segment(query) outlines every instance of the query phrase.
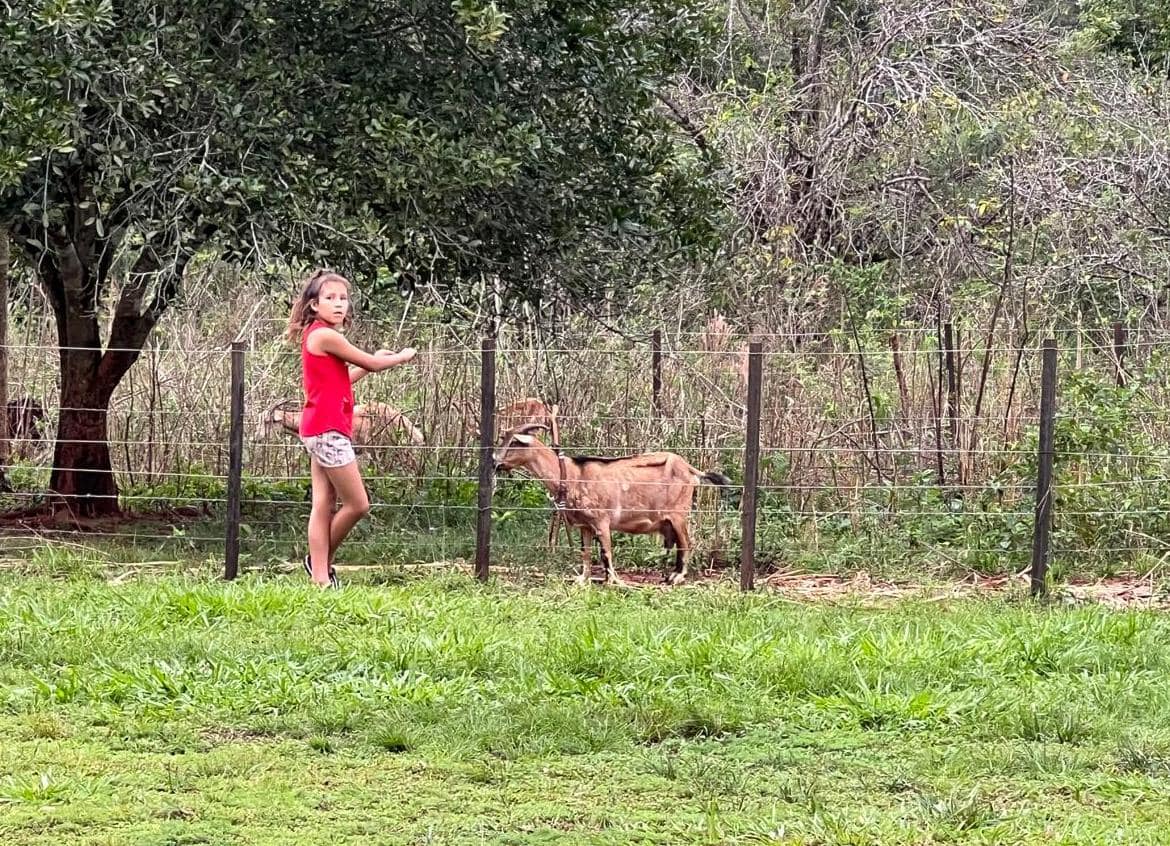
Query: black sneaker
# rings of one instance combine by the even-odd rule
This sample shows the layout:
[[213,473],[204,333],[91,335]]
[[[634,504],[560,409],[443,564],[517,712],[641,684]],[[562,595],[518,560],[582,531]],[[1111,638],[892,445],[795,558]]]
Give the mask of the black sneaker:
[[[329,583],[332,588],[336,589],[340,587],[339,580],[334,566],[330,563],[328,573]],[[303,567],[309,577],[312,578],[311,559],[311,555],[306,555],[303,561]]]

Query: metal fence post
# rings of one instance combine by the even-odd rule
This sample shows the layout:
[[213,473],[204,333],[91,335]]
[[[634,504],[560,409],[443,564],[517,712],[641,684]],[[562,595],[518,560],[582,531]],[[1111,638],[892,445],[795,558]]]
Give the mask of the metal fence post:
[[1126,382],[1126,376],[1124,368],[1124,357],[1127,340],[1125,326],[1120,322],[1114,322],[1113,327],[1113,343],[1116,383],[1120,387],[1124,387]]
[[241,515],[241,497],[243,438],[245,342],[236,340],[231,346],[231,384],[229,454],[229,465],[227,485],[227,505],[224,578],[231,581],[238,576],[240,547],[239,538]]
[[756,534],[760,423],[762,388],[762,344],[754,341],[749,347],[747,426],[745,449],[744,489],[741,503],[742,513],[742,536],[740,578],[740,590],[747,591],[754,589],[755,573],[755,544]]
[[486,337],[482,341],[481,356],[480,456],[475,567],[475,575],[478,580],[486,582],[489,574],[493,472],[493,459],[492,455],[495,427],[495,357],[496,343],[494,338]]
[[947,412],[950,427],[951,445],[953,449],[958,450],[960,402],[959,365],[959,334],[955,329],[953,323],[947,322],[944,326],[944,340],[946,348],[947,392],[948,393]]
[[1043,344],[1039,442],[1033,544],[1031,568],[1031,595],[1044,597],[1047,593],[1046,576],[1051,555],[1052,485],[1054,462],[1054,426],[1057,366],[1057,352],[1055,339],[1046,339]]

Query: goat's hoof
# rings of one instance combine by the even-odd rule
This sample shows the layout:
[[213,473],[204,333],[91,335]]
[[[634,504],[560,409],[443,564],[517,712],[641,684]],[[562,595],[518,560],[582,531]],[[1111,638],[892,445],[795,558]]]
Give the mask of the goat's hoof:
[[686,574],[681,572],[672,572],[666,576],[666,583],[671,586],[677,586],[685,583],[686,578]]

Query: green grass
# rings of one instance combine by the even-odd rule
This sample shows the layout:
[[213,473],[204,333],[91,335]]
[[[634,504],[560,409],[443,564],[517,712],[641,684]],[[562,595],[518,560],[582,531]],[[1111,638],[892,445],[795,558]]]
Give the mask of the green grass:
[[77,575],[51,560],[53,579],[28,571],[0,578],[0,840],[17,844],[341,843],[688,844],[1166,843],[1170,778],[1170,620],[1153,612],[1112,612],[1095,607],[1037,609],[1024,602],[902,602],[890,608],[797,605],[768,594],[744,597],[729,588],[621,591],[476,586],[458,575],[318,592],[295,576],[250,575],[231,585],[191,576],[152,576],[115,583]]

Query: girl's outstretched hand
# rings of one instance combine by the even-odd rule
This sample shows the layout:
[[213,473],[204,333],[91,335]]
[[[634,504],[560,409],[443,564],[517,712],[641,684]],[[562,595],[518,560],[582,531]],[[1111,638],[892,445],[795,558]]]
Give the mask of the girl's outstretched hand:
[[409,347],[397,352],[387,349],[378,349],[374,356],[385,365],[382,369],[385,369],[409,362],[414,358],[417,352],[414,348]]

